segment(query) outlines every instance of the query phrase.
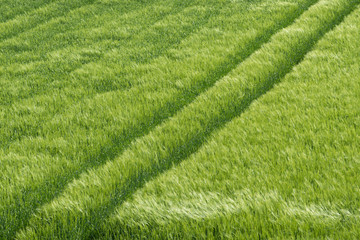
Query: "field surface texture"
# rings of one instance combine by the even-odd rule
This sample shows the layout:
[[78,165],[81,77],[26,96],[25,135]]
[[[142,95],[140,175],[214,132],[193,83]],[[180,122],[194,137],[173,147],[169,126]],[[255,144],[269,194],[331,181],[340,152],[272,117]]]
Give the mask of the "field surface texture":
[[0,239],[293,239],[360,239],[360,0],[75,0],[0,0]]

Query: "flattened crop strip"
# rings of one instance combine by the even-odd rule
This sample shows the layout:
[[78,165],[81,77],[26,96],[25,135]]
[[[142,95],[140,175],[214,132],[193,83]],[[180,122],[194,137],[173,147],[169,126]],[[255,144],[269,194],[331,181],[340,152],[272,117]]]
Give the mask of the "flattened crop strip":
[[356,7],[359,1],[334,0],[335,1],[323,0],[309,9],[292,25],[284,29],[272,37],[270,42],[262,47],[210,89],[201,95],[170,119],[157,127],[146,136],[137,140],[118,157],[101,167],[83,174],[76,180],[72,182],[58,198],[43,207],[32,219],[28,228],[17,236],[26,239],[39,238],[49,236],[57,238],[84,238],[92,236],[101,222],[111,213],[113,209],[147,181],[165,171],[197,150],[211,132],[242,113],[251,102],[272,88],[274,84],[282,79],[305,55],[323,35],[337,24]]

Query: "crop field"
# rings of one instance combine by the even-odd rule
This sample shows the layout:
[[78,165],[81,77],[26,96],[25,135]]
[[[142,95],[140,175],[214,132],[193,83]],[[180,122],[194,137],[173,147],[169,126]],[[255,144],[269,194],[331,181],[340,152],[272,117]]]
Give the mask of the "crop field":
[[360,239],[360,0],[31,0],[0,0],[0,239],[337,239]]

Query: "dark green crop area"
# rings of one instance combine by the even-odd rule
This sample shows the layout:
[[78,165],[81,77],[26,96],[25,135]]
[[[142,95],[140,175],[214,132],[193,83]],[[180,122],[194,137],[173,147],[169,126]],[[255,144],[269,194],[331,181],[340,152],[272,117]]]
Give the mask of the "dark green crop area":
[[62,0],[0,0],[0,239],[261,239],[360,239],[360,0]]

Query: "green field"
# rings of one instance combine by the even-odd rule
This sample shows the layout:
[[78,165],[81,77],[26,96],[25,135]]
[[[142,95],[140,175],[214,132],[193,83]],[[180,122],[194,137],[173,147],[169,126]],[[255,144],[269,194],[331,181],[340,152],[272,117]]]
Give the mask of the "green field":
[[360,239],[360,0],[75,0],[0,0],[0,239]]

